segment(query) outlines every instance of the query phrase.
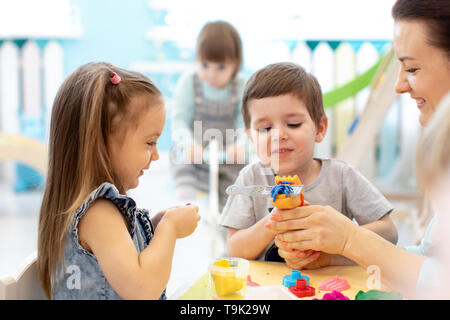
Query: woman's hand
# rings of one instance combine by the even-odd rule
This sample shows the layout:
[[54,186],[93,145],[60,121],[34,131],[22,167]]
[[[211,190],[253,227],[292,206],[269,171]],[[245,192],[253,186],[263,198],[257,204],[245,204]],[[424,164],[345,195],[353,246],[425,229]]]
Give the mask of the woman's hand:
[[287,242],[286,249],[294,249],[302,251],[310,249],[317,251],[323,251],[332,254],[342,254],[347,244],[348,239],[358,226],[345,216],[329,206],[322,206],[314,205],[310,206],[299,207],[291,210],[282,210],[274,209],[269,220],[270,225],[270,229],[277,232],[276,241]]

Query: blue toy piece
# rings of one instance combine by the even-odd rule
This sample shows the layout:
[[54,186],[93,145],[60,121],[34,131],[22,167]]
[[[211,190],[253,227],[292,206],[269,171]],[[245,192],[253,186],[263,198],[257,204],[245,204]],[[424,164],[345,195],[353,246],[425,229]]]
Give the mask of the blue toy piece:
[[289,287],[296,286],[296,283],[297,279],[305,279],[306,281],[306,283],[309,287],[309,277],[304,275],[301,275],[301,272],[298,270],[292,270],[290,275],[283,276],[282,283],[285,287]]
[[276,196],[283,193],[288,197],[290,193],[294,192],[293,191],[293,189],[291,186],[284,184],[280,184],[274,186],[271,191],[272,201],[275,202],[276,200]]

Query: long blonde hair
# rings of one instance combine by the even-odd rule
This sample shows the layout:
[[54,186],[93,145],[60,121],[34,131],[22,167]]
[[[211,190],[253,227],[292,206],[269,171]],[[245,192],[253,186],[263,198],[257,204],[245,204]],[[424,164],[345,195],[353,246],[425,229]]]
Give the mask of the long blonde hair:
[[441,100],[432,117],[425,127],[419,139],[417,150],[416,159],[417,176],[419,185],[424,196],[427,197],[429,192],[445,170],[450,169],[450,90]]
[[[47,297],[51,297],[52,284],[59,271],[60,262],[64,262],[64,241],[67,230],[74,217],[77,209],[91,192],[104,182],[114,183],[122,194],[124,190],[114,174],[108,152],[107,137],[125,123],[132,123],[144,108],[130,105],[130,99],[138,95],[145,95],[161,106],[162,94],[150,79],[139,73],[125,70],[106,63],[89,63],[76,69],[62,84],[55,98],[52,111],[50,131],[48,172],[43,199],[40,211],[38,241],[38,257],[37,262],[41,284]],[[116,72],[121,78],[120,84],[113,84],[110,79]]]

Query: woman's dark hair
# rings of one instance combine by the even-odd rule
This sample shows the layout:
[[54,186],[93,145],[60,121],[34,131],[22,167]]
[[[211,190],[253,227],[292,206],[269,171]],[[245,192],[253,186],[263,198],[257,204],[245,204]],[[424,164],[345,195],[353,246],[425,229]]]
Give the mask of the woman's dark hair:
[[443,50],[450,59],[450,0],[397,0],[392,9],[392,15],[395,20],[413,20],[422,21],[426,23],[428,30],[427,35],[428,43],[433,46]]

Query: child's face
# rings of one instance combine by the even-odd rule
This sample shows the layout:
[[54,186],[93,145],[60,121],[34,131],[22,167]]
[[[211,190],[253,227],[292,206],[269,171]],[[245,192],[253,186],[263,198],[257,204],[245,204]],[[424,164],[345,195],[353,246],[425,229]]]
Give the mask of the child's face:
[[[165,110],[163,104],[159,105],[148,106],[139,118],[138,122],[125,130],[119,130],[110,136],[108,149],[111,159],[114,172],[117,177],[126,191],[137,187],[139,183],[138,178],[145,173],[143,171],[149,169],[150,163],[159,159],[159,156],[156,143],[163,131],[165,120]],[[131,103],[137,103],[142,105],[144,97],[136,97],[131,100]]]
[[425,23],[413,21],[399,21],[395,23],[394,41],[394,45],[397,57],[400,61],[401,67],[395,89],[397,93],[409,93],[412,99],[416,101],[420,114],[419,120],[422,125],[425,125],[431,117],[441,99],[450,88],[450,62],[444,51],[430,45],[427,40],[427,27]]
[[280,175],[292,175],[297,174],[302,176],[302,172],[312,164],[313,160],[315,142],[321,142],[326,132],[327,122],[326,116],[322,119],[321,124],[317,129],[305,106],[301,100],[290,94],[284,95],[250,100],[248,104],[249,113],[251,117],[250,125],[250,129],[246,131],[250,140],[255,147],[260,160],[266,165],[270,166]]
[[199,67],[198,74],[200,79],[206,82],[209,86],[220,89],[226,86],[231,80],[233,74],[235,70],[235,64],[230,61],[218,63],[219,62],[203,61],[199,61]]

